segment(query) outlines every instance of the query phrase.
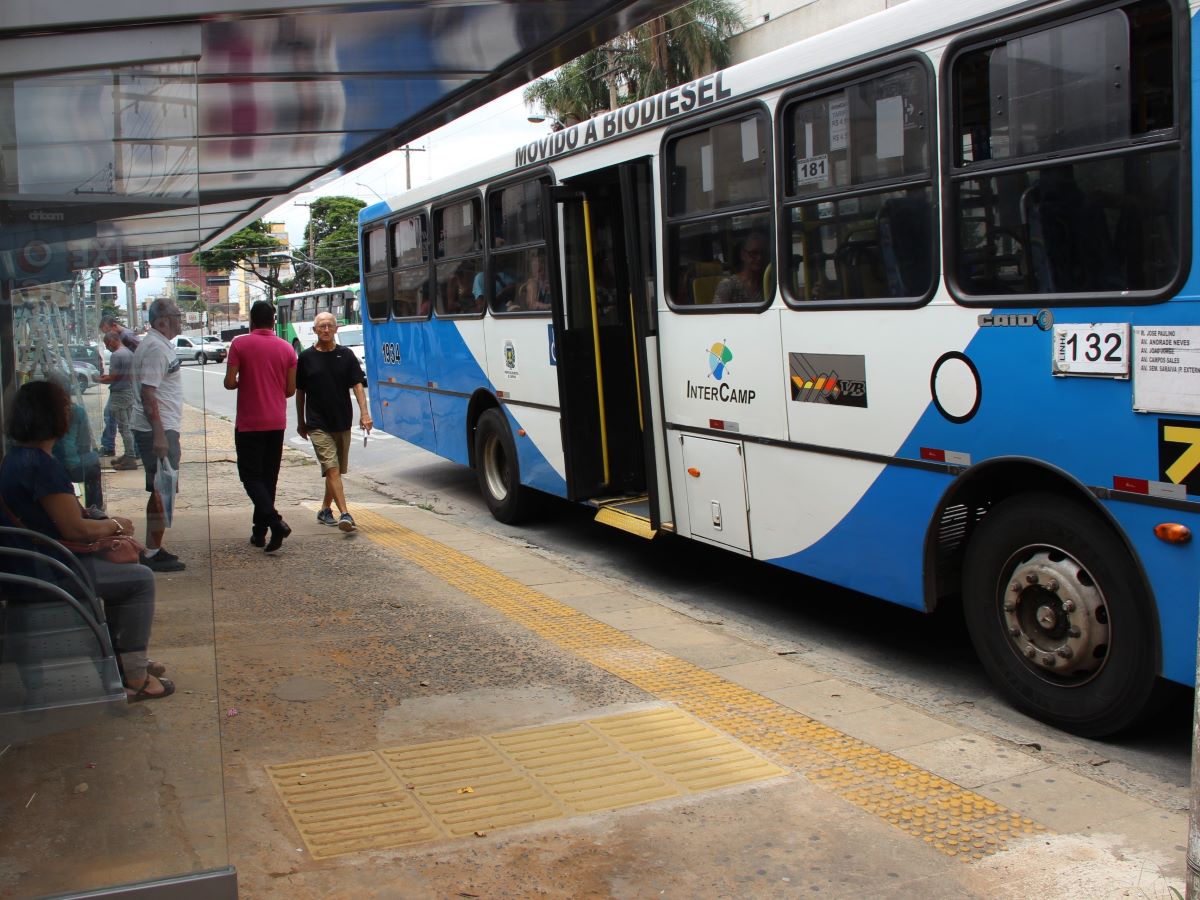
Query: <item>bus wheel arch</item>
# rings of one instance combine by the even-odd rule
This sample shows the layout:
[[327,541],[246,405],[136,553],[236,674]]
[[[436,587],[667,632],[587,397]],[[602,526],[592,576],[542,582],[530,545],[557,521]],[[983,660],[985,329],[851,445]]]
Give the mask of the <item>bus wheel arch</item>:
[[[973,644],[987,674],[1014,706],[1041,720],[1082,736],[1098,737],[1121,731],[1151,709],[1161,665],[1160,633],[1153,596],[1135,552],[1111,516],[1080,483],[1050,467],[1027,460],[994,460],[967,474],[946,494],[927,542],[934,597],[951,595],[954,581],[961,585],[963,616]],[[959,543],[947,540],[946,523],[962,516]]]

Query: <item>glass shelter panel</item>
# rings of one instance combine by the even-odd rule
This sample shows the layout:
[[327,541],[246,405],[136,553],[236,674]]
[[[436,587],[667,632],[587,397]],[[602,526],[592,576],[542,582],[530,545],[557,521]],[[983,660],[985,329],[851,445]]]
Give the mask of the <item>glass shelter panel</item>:
[[[210,487],[235,478],[231,424],[207,413],[211,378],[203,377],[213,306],[227,306],[229,283],[200,285],[178,276],[178,263],[118,235],[97,235],[96,220],[171,214],[173,246],[200,243],[196,70],[191,62],[9,80],[0,84],[0,116],[6,131],[0,190],[9,200],[0,214],[0,418],[7,424],[0,445],[0,526],[29,529],[0,535],[0,858],[5,861],[2,893],[23,896],[73,894],[184,877],[205,879],[208,896],[227,897],[235,882],[229,865],[215,653],[214,561],[223,551],[216,536],[233,525],[210,520]],[[149,565],[110,562],[43,542],[48,537],[85,542],[120,530],[158,549]],[[103,326],[114,336],[106,346],[101,332],[102,316],[114,316],[128,331]],[[33,264],[11,269],[4,263],[16,255]],[[141,277],[135,282],[138,259],[154,260]],[[159,400],[154,412],[143,385]]]

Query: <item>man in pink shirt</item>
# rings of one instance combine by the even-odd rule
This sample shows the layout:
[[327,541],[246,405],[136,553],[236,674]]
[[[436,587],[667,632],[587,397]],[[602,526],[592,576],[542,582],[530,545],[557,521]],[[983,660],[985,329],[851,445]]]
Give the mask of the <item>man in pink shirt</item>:
[[[250,309],[250,333],[236,337],[230,345],[224,384],[226,389],[238,391],[235,430],[235,440],[239,477],[254,507],[250,543],[270,553],[276,552],[292,531],[274,507],[286,422],[286,401],[296,392],[296,354],[290,345],[274,333],[275,312],[272,303],[257,301]],[[268,528],[271,533],[270,542],[265,541]]]

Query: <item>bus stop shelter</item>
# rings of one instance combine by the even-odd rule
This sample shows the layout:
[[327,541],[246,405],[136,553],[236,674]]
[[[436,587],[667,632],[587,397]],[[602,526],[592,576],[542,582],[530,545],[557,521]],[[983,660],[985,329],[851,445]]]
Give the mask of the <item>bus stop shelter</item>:
[[[15,391],[26,380],[47,377],[47,352],[96,339],[99,311],[80,288],[83,272],[186,252],[222,239],[292,197],[394,150],[675,5],[654,0],[539,0],[531,2],[357,0],[354,4],[310,0],[131,0],[5,2],[0,10],[0,414],[7,414]],[[167,851],[145,842],[144,858],[123,856],[106,842],[93,865],[78,846],[74,866],[21,857],[19,829],[61,827],[64,817],[91,816],[104,831],[106,810],[77,804],[37,820],[30,796],[24,824],[0,825],[0,857],[19,860],[21,895],[107,891],[105,895],[234,897],[237,887],[223,822],[215,816],[202,841]],[[72,741],[97,749],[128,739],[122,717],[92,717],[77,703],[68,714],[51,698],[31,707],[29,670],[0,655],[0,792],[26,802],[14,761],[24,752],[45,768]],[[200,550],[189,559],[188,579],[159,580],[158,609],[189,623],[196,635],[212,634],[212,593]],[[180,737],[206,754],[189,776],[188,790],[198,817],[221,806],[221,763],[217,706],[207,726]],[[173,533],[181,541],[207,536],[205,475],[199,470]],[[185,655],[193,686],[207,682],[215,697],[216,650],[212,638],[191,638]],[[74,398],[98,431],[102,420],[102,389],[79,390]],[[114,487],[108,507],[141,522],[137,487],[126,497]],[[204,448],[202,415],[185,425],[184,446]],[[152,820],[155,798],[147,795],[145,816]],[[203,452],[193,452],[187,463],[203,464]]]

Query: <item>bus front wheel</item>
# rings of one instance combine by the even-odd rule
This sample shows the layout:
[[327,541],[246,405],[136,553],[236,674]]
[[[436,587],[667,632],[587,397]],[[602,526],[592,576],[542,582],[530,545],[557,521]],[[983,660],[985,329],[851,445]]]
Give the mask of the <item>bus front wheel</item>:
[[501,410],[492,408],[485,411],[479,418],[475,432],[475,456],[477,476],[482,494],[493,516],[502,523],[515,524],[526,515],[528,504],[528,490],[521,485],[518,458],[508,422]]
[[975,649],[990,678],[1016,707],[1034,717],[1080,736],[1099,737],[1115,733],[1135,723],[1149,706],[1156,686],[1157,634],[1150,599],[1125,545],[1099,517],[1078,504],[1053,494],[1029,494],[1008,499],[990,510],[977,527],[966,552],[963,587],[964,617]]

